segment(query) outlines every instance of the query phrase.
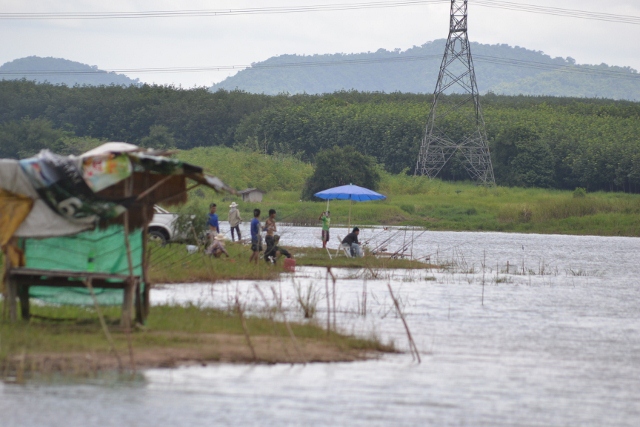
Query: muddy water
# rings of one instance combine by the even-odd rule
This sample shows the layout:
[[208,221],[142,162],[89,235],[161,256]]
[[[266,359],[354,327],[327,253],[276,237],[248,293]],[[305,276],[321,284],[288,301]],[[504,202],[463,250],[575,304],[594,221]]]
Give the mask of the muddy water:
[[[406,334],[389,297],[387,283],[392,284],[423,360],[419,365],[408,354],[355,363],[261,366],[223,365],[144,371],[136,380],[124,381],[109,377],[82,383],[32,381],[25,386],[0,385],[1,426],[46,426],[101,425],[105,426],[212,425],[408,425],[529,426],[602,425],[635,426],[640,424],[640,255],[638,239],[479,233],[427,232],[413,243],[413,254],[451,265],[451,270],[383,271],[337,270],[335,322],[342,330],[392,340],[400,349],[407,346]],[[316,300],[317,320],[324,324],[327,315],[326,270],[300,267],[296,275],[274,282],[179,285],[161,287],[152,294],[153,303],[176,302],[225,307],[237,293],[256,313],[265,305],[254,290],[256,284],[271,296],[273,289],[280,297],[288,318],[302,318],[295,290]],[[317,244],[316,229],[282,228],[283,246]],[[363,230],[361,238],[375,245],[393,231]],[[404,244],[398,237],[386,246],[395,251]]]

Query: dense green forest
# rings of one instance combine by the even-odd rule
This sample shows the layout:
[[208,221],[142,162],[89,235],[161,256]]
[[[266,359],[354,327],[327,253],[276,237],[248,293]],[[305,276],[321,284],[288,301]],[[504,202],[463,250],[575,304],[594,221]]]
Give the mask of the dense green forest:
[[25,79],[40,83],[63,84],[71,87],[77,85],[124,85],[139,84],[138,79],[132,79],[123,74],[108,72],[98,69],[97,66],[92,66],[61,58],[30,56],[8,62],[0,66],[0,79],[13,80]]
[[[432,97],[418,94],[345,92],[323,95],[257,95],[239,91],[211,93],[204,88],[188,90],[164,86],[68,87],[20,81],[0,81],[0,157],[25,157],[45,147],[61,153],[80,152],[102,140],[124,141],[145,146],[186,148],[224,146],[239,150],[292,155],[305,162],[314,162],[317,154],[323,150],[351,146],[361,153],[374,158],[389,173],[413,172]],[[502,185],[570,189],[640,191],[640,104],[626,101],[526,96],[511,97],[489,94],[481,98],[497,182]],[[464,169],[456,158],[444,169],[442,177],[448,180],[468,179]],[[458,102],[457,94],[442,98],[443,102]],[[452,122],[448,124],[454,132],[457,124]]]
[[[277,94],[281,93],[298,94],[321,94],[344,90],[387,92],[433,93],[447,40],[440,39],[402,51],[398,49],[391,51],[383,49],[373,52],[347,54],[301,55],[283,55],[258,62],[217,84],[211,89],[242,90],[253,93]],[[640,74],[628,67],[616,67],[603,64],[593,66],[576,64],[572,58],[551,57],[542,52],[500,44],[493,45],[470,43],[480,93],[492,92],[509,95],[542,95],[640,100]]]

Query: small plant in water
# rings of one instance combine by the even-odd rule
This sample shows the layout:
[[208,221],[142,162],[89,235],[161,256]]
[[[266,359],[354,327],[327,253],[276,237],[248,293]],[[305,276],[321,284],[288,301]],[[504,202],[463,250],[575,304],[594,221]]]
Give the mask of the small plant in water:
[[296,299],[302,311],[304,318],[309,319],[313,318],[315,316],[317,309],[317,305],[319,297],[317,292],[310,283],[304,290],[301,285],[294,282],[293,285],[296,295]]

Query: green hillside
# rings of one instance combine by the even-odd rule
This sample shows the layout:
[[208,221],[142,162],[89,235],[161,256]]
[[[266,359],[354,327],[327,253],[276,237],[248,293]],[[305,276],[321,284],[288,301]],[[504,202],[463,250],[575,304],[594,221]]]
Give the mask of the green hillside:
[[[314,163],[319,152],[337,147],[352,147],[362,154],[372,156],[385,171],[396,174],[406,171],[411,175],[416,162],[433,96],[424,94],[341,92],[324,95],[284,95],[272,96],[220,90],[213,93],[204,88],[184,89],[166,86],[99,86],[70,87],[21,81],[0,81],[0,158],[20,158],[35,154],[44,147],[59,153],[77,154],[105,140],[129,142],[147,147],[187,149],[218,146],[270,155],[292,155],[306,163]],[[602,99],[519,96],[502,96],[491,93],[481,97],[489,145],[498,185],[553,188],[640,192],[640,103]],[[468,179],[462,156],[454,156],[441,172],[442,179],[456,181]],[[452,114],[443,125],[453,134],[470,132]],[[231,162],[239,172],[256,171],[261,164],[257,156],[253,165]],[[464,95],[444,95],[439,100],[442,106],[458,104]],[[251,185],[270,186],[268,182],[257,181]],[[282,176],[286,183],[294,176]]]
[[[270,58],[238,73],[213,86],[212,90],[222,89],[231,90],[237,89],[253,93],[275,94],[282,93],[296,94],[300,93],[319,94],[345,90],[377,92],[433,93],[446,41],[441,39],[402,51],[398,49],[391,51],[380,49],[375,52],[347,54],[342,53],[306,56],[286,55]],[[492,92],[508,95],[540,95],[592,97],[633,100],[640,100],[640,75],[631,68],[613,67],[603,64],[597,66],[577,65],[572,58],[553,58],[539,51],[499,44],[494,45],[471,43],[479,91],[483,93]]]
[[132,79],[124,75],[100,70],[95,66],[91,66],[61,58],[30,56],[5,63],[0,68],[0,79],[11,80],[17,80],[24,79],[41,83],[62,84],[71,87],[77,85],[89,85],[94,86],[107,85],[139,85],[138,79]]

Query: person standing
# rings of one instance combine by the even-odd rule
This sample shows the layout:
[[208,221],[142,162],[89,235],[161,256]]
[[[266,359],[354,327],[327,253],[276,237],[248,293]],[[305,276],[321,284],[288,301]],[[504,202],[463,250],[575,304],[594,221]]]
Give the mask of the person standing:
[[216,213],[217,209],[217,205],[214,203],[210,203],[210,209],[209,218],[207,224],[209,228],[208,233],[212,244],[213,240],[216,235],[219,234],[219,223],[218,216]]
[[330,233],[329,234],[330,226],[330,211],[325,211],[327,212],[323,212],[319,218],[322,222],[322,240],[323,248],[326,248],[327,243],[329,239]]
[[253,209],[254,217],[250,223],[251,243],[252,254],[248,262],[254,261],[257,265],[259,257],[259,254],[262,249],[261,238],[261,225],[259,217],[261,212],[260,209]]
[[239,226],[242,221],[239,210],[237,208],[237,202],[232,202],[230,206],[229,214],[228,215],[228,219],[230,226],[232,241],[235,241],[234,232],[237,233],[238,241],[241,241],[241,234]]
[[269,261],[270,255],[275,260],[275,234],[277,230],[275,219],[276,213],[275,209],[269,209],[269,216],[265,222],[265,228],[266,234],[265,238],[266,248],[264,256],[265,261]]

